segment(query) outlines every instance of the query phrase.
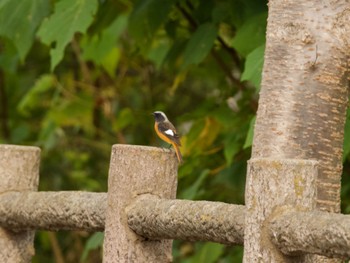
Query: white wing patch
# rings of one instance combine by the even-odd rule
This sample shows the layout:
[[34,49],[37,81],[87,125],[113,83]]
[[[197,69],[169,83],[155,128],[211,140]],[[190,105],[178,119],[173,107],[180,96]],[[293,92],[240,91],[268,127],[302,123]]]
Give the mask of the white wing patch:
[[174,136],[174,132],[170,129],[169,129],[164,132],[164,133],[171,136]]

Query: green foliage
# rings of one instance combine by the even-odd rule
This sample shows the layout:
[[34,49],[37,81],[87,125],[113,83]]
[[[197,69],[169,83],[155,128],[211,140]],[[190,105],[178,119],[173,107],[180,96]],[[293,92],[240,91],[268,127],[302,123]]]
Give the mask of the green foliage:
[[[153,131],[153,120],[150,112],[163,109],[182,135],[182,151],[185,162],[179,169],[178,198],[219,201],[243,204],[246,166],[250,153],[257,100],[256,91],[260,86],[264,47],[267,10],[266,1],[250,0],[203,0],[187,1],[165,0],[112,1],[82,0],[73,1],[65,0],[42,1],[38,0],[9,1],[5,0],[0,3],[0,39],[2,50],[0,54],[0,88],[4,97],[0,109],[0,142],[41,146],[42,152],[40,190],[50,191],[69,190],[107,191],[107,177],[111,145],[117,143],[123,143],[158,146],[163,146]],[[80,232],[56,233],[39,232],[36,239],[36,254],[32,262],[59,262],[51,255],[63,255],[65,262],[101,262],[101,233],[90,235]],[[242,249],[210,243],[193,243],[176,241],[173,250],[175,262],[240,262],[242,257]]]
[[152,40],[152,38],[158,29],[164,22],[168,17],[168,15],[172,7],[175,2],[174,0],[138,0],[135,4],[130,16],[129,25],[129,30],[130,34],[134,37],[137,42],[138,46],[148,45],[147,43]]
[[197,64],[203,61],[203,60],[212,48],[215,40],[217,36],[217,29],[214,24],[209,23],[205,23],[198,27],[196,31],[192,36],[189,41],[184,51],[184,62],[183,67],[187,67],[189,65],[193,64]]
[[35,31],[40,23],[44,17],[48,15],[49,11],[49,2],[45,0],[24,0],[19,2],[7,0],[0,3],[0,34],[1,36],[9,38],[16,47],[19,55],[22,61],[24,60],[29,50],[33,44],[34,39]]
[[348,107],[345,126],[344,136],[343,151],[343,172],[344,174],[342,178],[342,186],[341,191],[342,201],[341,203],[343,212],[349,214],[350,212],[350,201],[348,197],[350,194],[350,177],[348,176],[350,172],[350,163],[349,159],[350,149],[350,110]]
[[248,20],[237,30],[236,35],[232,41],[232,45],[241,55],[246,56],[255,49],[265,43],[265,38],[266,24],[267,16],[266,11],[262,13],[257,15]]
[[198,177],[194,183],[189,187],[182,192],[178,197],[180,199],[184,199],[191,200],[195,199],[195,198],[199,191],[202,184],[209,174],[209,170],[204,170]]
[[42,100],[45,93],[49,90],[54,87],[55,82],[55,78],[54,76],[49,74],[45,74],[40,77],[33,86],[21,100],[18,105],[17,108],[19,112],[26,116],[27,116],[31,113],[29,113],[30,110],[35,108]]
[[78,32],[85,33],[87,29],[93,21],[93,17],[96,12],[98,7],[97,0],[77,0],[73,2],[69,0],[63,0],[56,2],[54,13],[47,19],[43,22],[38,32],[38,35],[44,44],[49,45],[54,45],[51,49],[50,56],[51,54],[51,69],[53,70],[61,60],[63,57],[64,50],[66,46],[72,39],[75,33]]
[[245,149],[252,146],[253,141],[254,129],[256,118],[257,117],[253,117],[250,122],[249,127],[249,128],[244,145],[243,146],[244,150]]
[[265,45],[264,44],[254,50],[250,53],[249,53],[245,62],[245,69],[242,74],[241,78],[241,82],[246,80],[251,81],[254,86],[259,90],[260,88],[261,78],[263,66],[264,58]]
[[88,255],[90,251],[98,248],[102,246],[104,237],[104,233],[98,232],[96,232],[87,240],[83,253],[81,257],[81,261],[83,262],[87,260]]
[[344,134],[345,133],[344,139],[343,150],[343,161],[345,161],[346,157],[349,155],[350,151],[350,109],[348,109],[347,112],[345,128]]
[[[239,138],[234,134],[232,132],[231,136],[227,136],[227,137],[224,143],[225,143],[224,148],[224,154],[227,164],[230,165],[232,164],[233,158],[241,149],[241,143],[239,142]],[[244,148],[246,148],[245,146]]]
[[214,243],[210,243],[208,242],[201,247],[196,254],[192,259],[191,262],[211,263],[213,263],[217,262],[217,261],[224,250],[224,246],[220,244]]
[[102,66],[112,77],[115,70],[119,60],[120,54],[120,49],[116,45],[117,41],[121,35],[124,31],[127,25],[127,15],[119,15],[106,29],[102,30],[101,34],[96,34],[91,37],[87,36],[87,34],[81,43],[83,52],[83,58],[88,61],[93,61],[97,65]]

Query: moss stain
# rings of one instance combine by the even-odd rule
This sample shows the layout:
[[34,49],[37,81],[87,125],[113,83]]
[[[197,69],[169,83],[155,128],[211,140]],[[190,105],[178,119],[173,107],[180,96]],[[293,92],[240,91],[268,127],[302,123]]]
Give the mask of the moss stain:
[[304,177],[299,174],[296,174],[294,178],[294,189],[296,196],[301,197],[303,195],[305,184],[306,182]]

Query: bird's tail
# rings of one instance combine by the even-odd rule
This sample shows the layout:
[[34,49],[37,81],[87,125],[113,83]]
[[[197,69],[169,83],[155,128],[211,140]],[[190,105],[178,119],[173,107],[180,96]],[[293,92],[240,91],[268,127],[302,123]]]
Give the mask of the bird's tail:
[[182,160],[182,155],[181,153],[178,145],[174,143],[173,146],[175,150],[177,158],[180,164],[181,162],[182,164],[183,158]]

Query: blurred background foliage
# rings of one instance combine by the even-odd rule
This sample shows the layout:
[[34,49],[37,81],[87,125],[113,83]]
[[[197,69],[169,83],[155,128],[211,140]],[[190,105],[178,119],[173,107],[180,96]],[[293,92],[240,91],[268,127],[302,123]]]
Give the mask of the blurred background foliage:
[[[166,146],[155,135],[151,113],[156,110],[163,110],[177,127],[182,137],[184,163],[179,169],[178,198],[197,200],[203,199],[243,204],[246,163],[249,158],[263,62],[267,13],[267,2],[259,0],[141,0],[137,1],[119,0],[20,0],[0,0],[0,143],[38,145],[42,150],[40,190],[49,191],[72,190],[107,191],[107,179],[111,145],[118,143],[158,146]],[[101,262],[103,233],[90,234],[83,232],[38,232],[35,239],[36,253],[33,262]],[[241,262],[242,249],[238,247],[228,247],[218,244],[174,241],[174,262],[200,263],[223,262]],[[350,183],[347,175],[344,179],[343,196],[349,195]],[[343,210],[349,212],[350,200],[343,200]],[[350,164],[345,157],[345,174],[350,173]],[[350,150],[349,136],[345,142],[346,157]],[[350,134],[350,127],[347,123],[346,134]]]

